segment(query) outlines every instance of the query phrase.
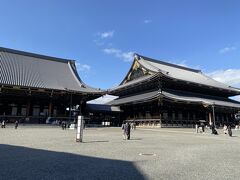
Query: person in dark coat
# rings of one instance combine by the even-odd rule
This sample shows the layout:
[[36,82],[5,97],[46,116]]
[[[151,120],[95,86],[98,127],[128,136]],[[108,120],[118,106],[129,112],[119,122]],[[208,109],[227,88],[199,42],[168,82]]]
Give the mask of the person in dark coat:
[[18,125],[19,123],[17,119],[15,122],[15,129],[19,128],[18,127]]
[[218,133],[213,123],[212,125],[211,123],[210,128],[212,130],[212,134],[217,135],[218,135]]
[[205,125],[202,121],[200,124],[200,127],[202,127],[202,131],[204,134],[205,130]]
[[130,135],[131,127],[129,123],[127,122],[124,127],[124,130],[127,136],[127,140],[130,140]]
[[62,130],[66,130],[66,127],[67,125],[65,121],[62,121]]
[[227,128],[228,134],[231,138],[232,135],[231,124],[228,124]]

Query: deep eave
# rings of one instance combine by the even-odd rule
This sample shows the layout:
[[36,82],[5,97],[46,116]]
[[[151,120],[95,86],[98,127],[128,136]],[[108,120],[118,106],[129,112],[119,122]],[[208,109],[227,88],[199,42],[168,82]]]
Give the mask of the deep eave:
[[196,93],[191,93],[184,91],[178,91],[166,89],[167,90],[161,91],[157,90],[148,92],[144,92],[137,94],[129,96],[123,97],[121,97],[112,101],[107,104],[111,105],[115,105],[118,106],[130,104],[136,104],[154,101],[159,100],[167,100],[180,103],[193,104],[197,104],[205,106],[212,106],[212,105],[220,107],[231,108],[235,108],[239,110],[240,110],[240,102],[232,100],[228,98],[218,97],[214,96],[210,96]]

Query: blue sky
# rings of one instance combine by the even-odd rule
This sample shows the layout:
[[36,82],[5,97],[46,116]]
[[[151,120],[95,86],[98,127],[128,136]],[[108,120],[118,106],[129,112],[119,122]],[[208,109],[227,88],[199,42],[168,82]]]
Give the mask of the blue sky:
[[239,21],[240,17],[240,1],[228,0],[155,0],[133,0],[129,1],[125,0],[118,1],[110,0],[67,0],[43,0],[39,1],[27,0],[0,0],[1,7],[0,14],[1,19],[0,32],[0,46],[42,54],[64,58],[77,60],[77,64],[80,75],[84,82],[94,87],[105,89],[115,86],[121,82],[131,65],[132,60],[131,55],[135,52],[150,57],[199,69],[218,80],[240,88],[240,25]]

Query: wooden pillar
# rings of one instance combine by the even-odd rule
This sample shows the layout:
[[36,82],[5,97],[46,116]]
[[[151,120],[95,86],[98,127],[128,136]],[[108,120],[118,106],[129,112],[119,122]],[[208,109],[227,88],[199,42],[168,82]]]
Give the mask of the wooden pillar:
[[161,129],[162,127],[162,114],[160,110],[159,115],[160,115],[159,119],[160,121],[159,120],[160,126]]
[[48,110],[48,115],[49,117],[52,116],[52,100],[49,101]]
[[210,111],[208,115],[209,119],[209,124],[212,124],[212,115]]
[[216,126],[215,113],[215,107],[216,106],[212,105],[212,110],[213,118],[212,118],[214,126]]
[[162,127],[162,118],[161,107],[162,109],[160,98],[157,103],[157,111],[159,115],[159,123],[161,129]]
[[31,102],[30,98],[27,103],[26,111],[26,115],[27,117],[30,116]]

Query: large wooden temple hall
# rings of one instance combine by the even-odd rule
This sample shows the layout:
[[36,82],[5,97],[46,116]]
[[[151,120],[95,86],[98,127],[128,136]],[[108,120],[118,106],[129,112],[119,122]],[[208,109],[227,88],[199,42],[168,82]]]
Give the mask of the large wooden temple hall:
[[[240,89],[235,88],[216,81],[204,75],[201,71],[156,60],[135,54],[132,66],[124,79],[118,87],[105,91],[88,86],[81,80],[77,72],[74,60],[63,59],[5,48],[0,48],[0,120],[3,118],[11,122],[17,119],[23,119],[27,122],[32,123],[45,123],[48,117],[69,118],[71,121],[72,112],[67,110],[70,107],[75,107],[78,105],[77,111],[82,114],[88,119],[88,123],[92,123],[118,125],[124,120],[136,122],[139,125],[146,125],[164,127],[168,126],[172,127],[179,126],[191,127],[200,120],[214,123],[218,126],[233,121],[234,114],[240,111],[240,102],[230,99],[231,96],[240,95]],[[86,102],[99,97],[107,93],[113,95],[120,96],[106,105],[101,105],[87,104]]]
[[115,95],[120,97],[108,103],[111,105],[119,106],[122,112],[121,116],[121,120],[134,121],[139,125],[147,125],[165,127],[192,127],[201,120],[205,121],[209,123],[211,122],[218,126],[231,122],[234,118],[234,114],[240,110],[240,102],[228,98],[231,96],[240,95],[240,89],[238,89],[216,81],[205,75],[199,70],[189,68],[156,60],[136,54],[132,66],[124,79],[118,87],[109,90],[109,94]]
[[0,120],[3,118],[13,123],[17,119],[23,119],[27,122],[32,123],[45,123],[47,117],[71,117],[71,108],[67,112],[67,108],[78,105],[78,110],[83,112],[84,114],[87,101],[97,98],[103,95],[103,91],[88,86],[82,81],[78,75],[74,60],[70,60],[52,57],[4,48],[0,48]]

